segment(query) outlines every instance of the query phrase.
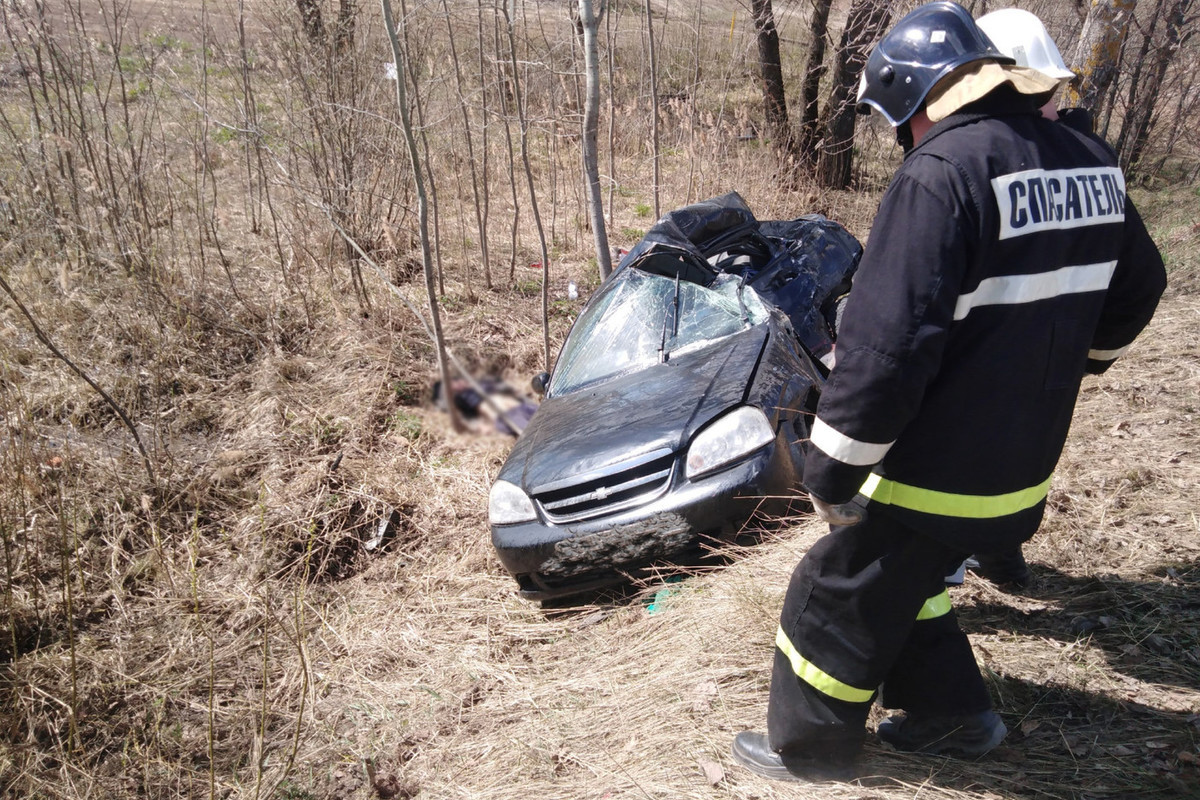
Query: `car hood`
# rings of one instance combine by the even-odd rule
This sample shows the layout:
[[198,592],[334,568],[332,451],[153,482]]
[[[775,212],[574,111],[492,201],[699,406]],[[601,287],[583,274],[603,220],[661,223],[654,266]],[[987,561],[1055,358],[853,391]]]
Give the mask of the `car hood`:
[[517,484],[532,495],[576,483],[681,449],[700,428],[727,409],[744,402],[771,326],[763,323],[696,351],[671,357],[668,362],[582,388],[567,395],[548,398],[538,410],[512,450],[498,478]]

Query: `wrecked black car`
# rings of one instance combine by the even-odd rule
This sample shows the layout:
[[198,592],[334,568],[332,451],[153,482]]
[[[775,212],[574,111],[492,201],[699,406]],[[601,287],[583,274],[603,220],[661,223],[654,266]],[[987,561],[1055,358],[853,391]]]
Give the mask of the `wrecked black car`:
[[508,456],[489,494],[489,518],[494,548],[524,597],[544,600],[583,592],[621,581],[650,563],[698,549],[706,538],[735,534],[756,514],[768,517],[787,512],[798,491],[802,452],[833,348],[838,301],[848,290],[861,253],[861,245],[841,226],[816,214],[789,221],[758,221],[739,195],[732,193],[667,213],[626,256],[580,312],[564,343],[552,374],[534,378],[546,397]]

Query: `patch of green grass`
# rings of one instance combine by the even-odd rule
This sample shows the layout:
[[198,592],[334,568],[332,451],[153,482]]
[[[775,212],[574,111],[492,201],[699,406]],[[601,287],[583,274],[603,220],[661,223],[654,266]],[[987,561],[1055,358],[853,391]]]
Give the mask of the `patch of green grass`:
[[1200,188],[1191,185],[1175,184],[1155,189],[1132,189],[1130,194],[1162,255],[1167,267],[1169,290],[1193,292],[1200,284],[1200,230],[1196,229],[1194,197],[1200,196]]
[[403,380],[398,380],[392,385],[394,396],[398,403],[411,406],[417,404],[421,394],[419,389],[407,381]]
[[531,278],[517,281],[514,287],[518,294],[526,297],[539,296],[541,292],[541,282],[540,278]]
[[125,73],[135,73],[141,70],[146,65],[143,58],[132,56],[120,56],[117,61],[119,69]]
[[317,796],[311,792],[298,786],[290,781],[285,781],[278,787],[279,795],[286,800],[317,800]]
[[146,38],[148,44],[157,49],[165,51],[168,50],[183,50],[185,46],[183,40],[168,34],[160,34],[148,34]]
[[652,206],[646,203],[637,203],[634,208],[636,215],[640,218],[646,218],[650,216],[653,210]]
[[553,301],[550,305],[549,312],[549,316],[553,318],[559,318],[569,321],[573,321],[578,313],[578,308],[577,301],[572,301],[563,299]]
[[126,85],[126,100],[129,102],[134,102],[151,91],[151,87],[148,81],[139,79],[135,82]]
[[319,446],[331,448],[340,443],[347,435],[346,425],[340,420],[335,420],[324,418],[319,418],[314,421],[313,432],[314,438]]
[[[586,297],[591,295],[600,286],[601,282],[598,267],[584,274],[580,279],[578,283],[578,289],[581,297]],[[615,271],[618,262],[614,261],[612,266]]]
[[621,229],[620,232],[621,236],[632,242],[640,241],[645,235],[645,229],[627,227]]
[[416,441],[421,435],[423,431],[423,423],[420,417],[402,411],[398,411],[390,418],[389,425],[392,430],[402,437],[410,441]]

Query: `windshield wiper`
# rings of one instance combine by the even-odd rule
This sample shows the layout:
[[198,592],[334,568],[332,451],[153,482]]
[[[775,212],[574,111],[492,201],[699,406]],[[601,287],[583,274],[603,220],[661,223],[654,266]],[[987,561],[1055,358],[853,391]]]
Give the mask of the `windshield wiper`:
[[661,338],[659,352],[659,362],[664,363],[668,360],[669,354],[666,348],[668,320],[671,324],[671,339],[676,338],[678,334],[679,318],[680,280],[679,272],[677,273],[675,279],[674,291],[670,318],[664,317],[664,321]]

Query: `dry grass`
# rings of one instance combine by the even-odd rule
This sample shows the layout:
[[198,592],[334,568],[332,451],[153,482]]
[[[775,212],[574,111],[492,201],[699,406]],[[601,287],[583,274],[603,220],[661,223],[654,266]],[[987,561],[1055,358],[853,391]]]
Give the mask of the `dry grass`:
[[[96,161],[129,176],[141,140],[144,204],[126,181],[106,196],[104,175],[75,173],[83,203],[51,213],[45,191],[68,188],[66,162],[89,143],[69,131],[31,141],[25,80],[4,50],[0,110],[11,125],[0,128],[0,228],[4,276],[57,344],[130,414],[156,468],[150,479],[117,415],[41,344],[10,302],[0,306],[0,568],[3,615],[0,619],[0,790],[8,797],[82,798],[727,797],[797,796],[738,770],[727,751],[737,730],[763,726],[772,632],[790,569],[821,531],[812,519],[796,519],[755,544],[723,545],[727,566],[562,609],[518,600],[488,541],[484,498],[512,441],[496,435],[453,434],[429,400],[433,351],[415,317],[368,272],[359,292],[321,206],[343,198],[343,219],[419,308],[423,303],[403,164],[384,118],[388,93],[365,81],[354,108],[338,105],[286,27],[293,4],[269,5],[249,28],[276,33],[241,72],[229,9],[187,0],[177,21],[210,11],[207,51],[178,24],[164,40],[150,12],[129,27],[120,67],[137,95],[107,96],[115,135]],[[921,760],[869,748],[863,785],[812,787],[805,797],[1185,797],[1197,785],[1200,731],[1200,528],[1195,515],[1200,264],[1194,187],[1183,184],[1136,196],[1170,263],[1173,287],[1149,332],[1108,375],[1087,381],[1042,534],[1027,549],[1043,582],[1028,597],[1004,594],[972,580],[953,594],[1013,734],[997,758],[978,764]],[[664,33],[665,90],[685,89],[664,110],[663,207],[738,188],[763,218],[822,211],[864,237],[895,156],[878,128],[863,139],[862,191],[780,190],[779,165],[765,144],[736,138],[756,113],[746,27],[712,10],[702,21],[722,33],[700,40],[683,24]],[[537,249],[524,194],[514,249],[500,121],[492,119],[492,292],[483,291],[458,127],[435,18],[424,18],[433,156],[441,186],[445,318],[451,348],[473,369],[523,385],[542,365]],[[522,46],[545,60],[532,77],[535,161],[552,251],[550,339],[557,345],[578,308],[565,285],[594,288],[569,126],[551,112],[570,107],[570,38],[549,6],[526,5]],[[629,247],[652,222],[643,75],[623,70],[612,245]],[[370,24],[351,68],[359,79],[379,71]],[[74,57],[105,52],[97,42],[71,39],[70,17],[55,17]],[[316,155],[345,146],[355,180],[346,187],[340,159]],[[620,38],[627,63],[641,63],[639,38]],[[474,21],[471,4],[450,4],[458,23]],[[634,26],[642,5],[622,3],[622,20]],[[254,80],[256,105],[248,106],[242,75]],[[255,107],[261,139],[246,134]],[[210,80],[201,115],[200,75]]]

